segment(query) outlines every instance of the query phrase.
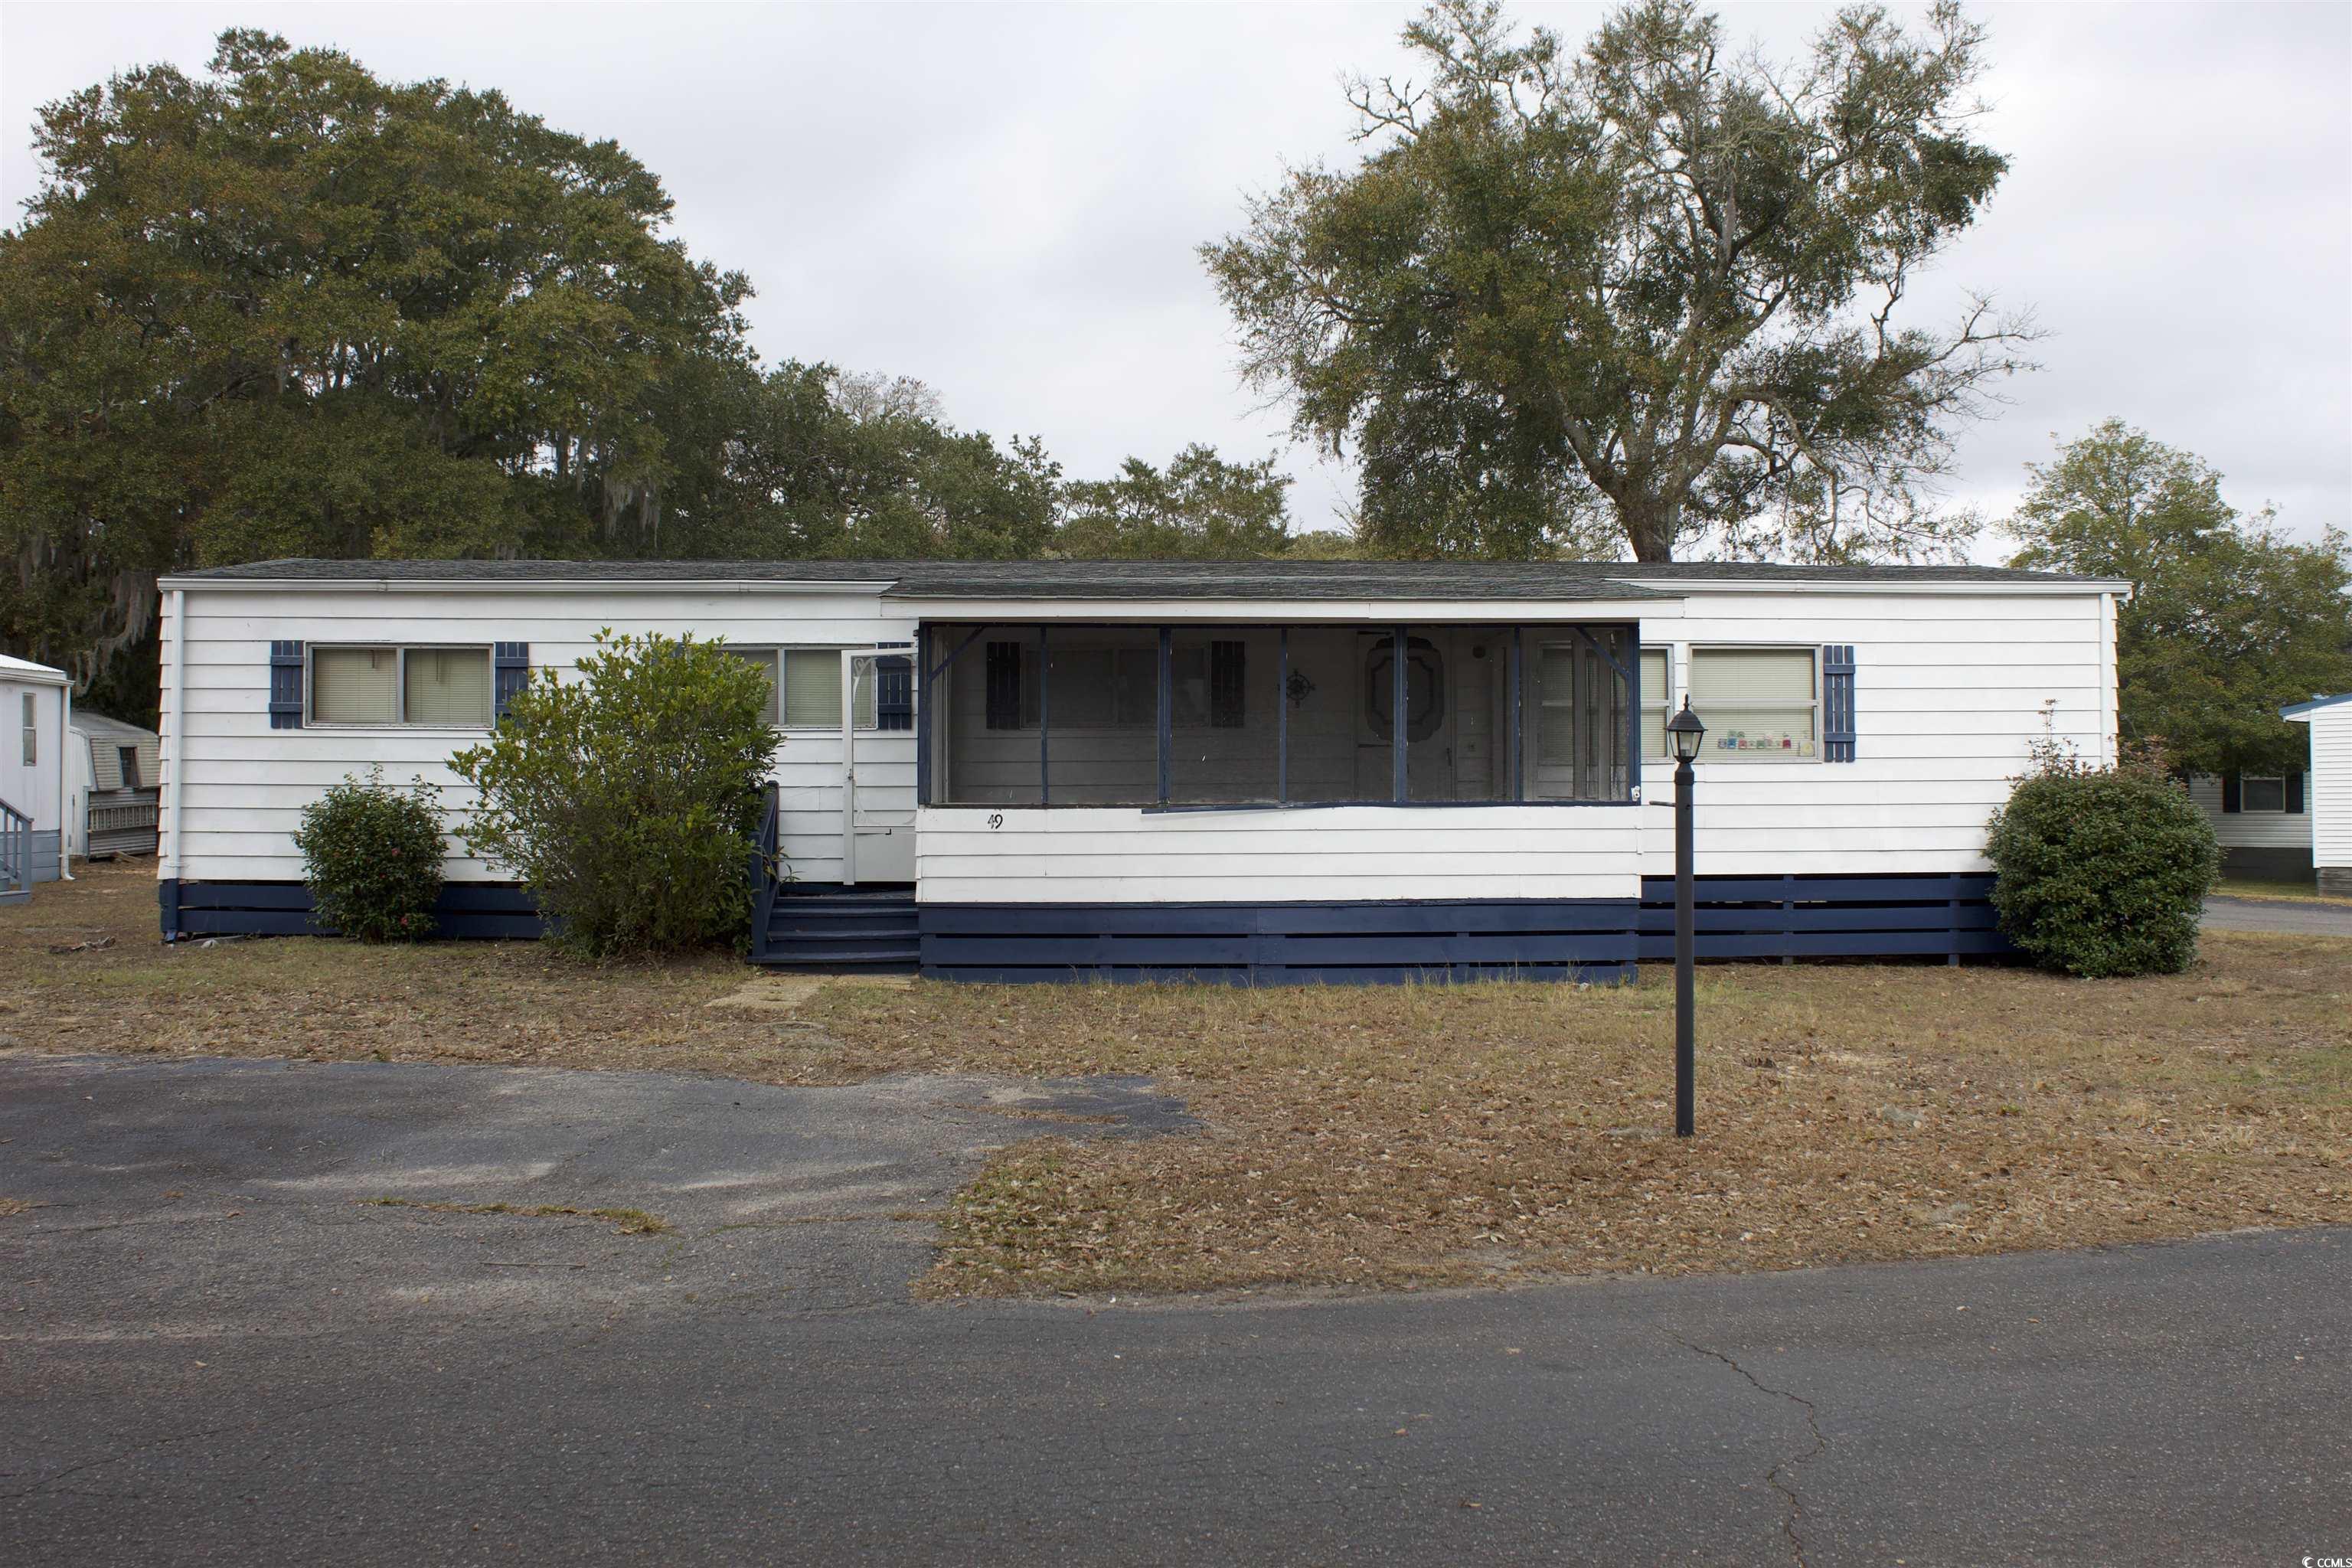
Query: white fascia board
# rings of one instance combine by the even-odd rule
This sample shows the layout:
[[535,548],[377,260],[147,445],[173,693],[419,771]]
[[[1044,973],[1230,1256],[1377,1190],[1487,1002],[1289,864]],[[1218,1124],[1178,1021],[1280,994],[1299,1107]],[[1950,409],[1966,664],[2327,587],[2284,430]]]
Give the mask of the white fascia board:
[[1213,600],[921,598],[901,595],[884,599],[884,606],[926,621],[1002,624],[1055,622],[1230,625],[1250,623],[1384,625],[1415,621],[1465,623],[1636,621],[1663,610],[1680,613],[1673,600],[1298,600],[1256,599]]
[[2131,583],[2124,580],[2084,580],[2073,582],[2003,581],[1907,582],[1894,580],[1748,580],[1618,579],[1627,584],[1678,595],[1738,594],[1782,594],[1874,595],[2002,596],[2021,595],[2056,596],[2130,594]]
[[751,579],[498,579],[430,580],[357,577],[349,579],[165,577],[158,580],[159,590],[204,591],[457,594],[540,593],[585,595],[654,595],[720,592],[748,595],[878,596],[893,584],[888,580],[859,582]]

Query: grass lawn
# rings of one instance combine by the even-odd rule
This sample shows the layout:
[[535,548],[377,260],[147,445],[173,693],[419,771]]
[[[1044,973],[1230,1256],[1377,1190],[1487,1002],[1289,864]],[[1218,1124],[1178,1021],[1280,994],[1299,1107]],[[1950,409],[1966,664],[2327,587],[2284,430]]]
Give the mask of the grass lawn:
[[1186,1097],[1210,1130],[1199,1137],[1091,1142],[1047,1134],[997,1155],[945,1220],[933,1294],[1450,1284],[1575,1273],[1761,1268],[2177,1237],[2237,1226],[2352,1221],[2352,940],[2213,932],[2190,973],[2134,982],[2075,982],[2012,969],[1876,966],[1736,966],[1701,971],[1700,1138],[1669,1139],[1671,986],[1662,972],[1628,989],[1528,984],[1360,989],[830,984],[787,1015],[708,1008],[746,977],[731,961],[591,969],[518,943],[383,949],[305,939],[160,947],[148,865],[91,872],[0,914],[0,1044],[22,1048],[675,1068],[782,1083],[845,1082],[883,1072],[1149,1073]]
[[2278,880],[2223,877],[2212,889],[2216,896],[2261,900],[2274,900],[2315,903],[2352,908],[2352,899],[2319,893],[2311,879]]

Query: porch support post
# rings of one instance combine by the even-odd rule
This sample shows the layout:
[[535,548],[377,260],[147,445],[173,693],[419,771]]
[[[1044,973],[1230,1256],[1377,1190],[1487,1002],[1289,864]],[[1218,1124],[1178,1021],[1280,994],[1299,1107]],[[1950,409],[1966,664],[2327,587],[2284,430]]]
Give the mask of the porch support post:
[[1163,805],[1171,799],[1172,749],[1172,627],[1163,626],[1158,628],[1158,652],[1156,690],[1157,799]]
[[1392,803],[1402,804],[1407,800],[1408,782],[1408,684],[1406,668],[1408,636],[1405,626],[1400,626],[1392,630],[1392,689],[1391,710],[1392,745]]
[[1039,658],[1040,734],[1040,805],[1050,805],[1050,666],[1049,628],[1041,623],[1036,628]]
[[[1277,650],[1277,678],[1276,685],[1277,742],[1277,773],[1276,785],[1277,804],[1286,805],[1288,798],[1287,782],[1288,628],[1286,625],[1278,629]],[[1167,798],[1164,788],[1161,798]]]
[[1511,628],[1507,652],[1507,683],[1508,689],[1506,757],[1510,772],[1509,799],[1515,802],[1524,802],[1523,730],[1523,628],[1515,626]]

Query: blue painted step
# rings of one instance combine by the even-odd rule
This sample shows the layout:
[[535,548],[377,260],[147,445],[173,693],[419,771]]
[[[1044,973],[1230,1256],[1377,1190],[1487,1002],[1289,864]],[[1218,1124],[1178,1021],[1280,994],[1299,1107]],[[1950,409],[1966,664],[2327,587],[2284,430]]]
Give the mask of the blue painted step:
[[917,908],[911,889],[895,886],[876,889],[814,888],[797,892],[789,885],[779,889],[768,921],[754,947],[752,961],[767,967],[813,970],[832,973],[915,973],[920,962]]

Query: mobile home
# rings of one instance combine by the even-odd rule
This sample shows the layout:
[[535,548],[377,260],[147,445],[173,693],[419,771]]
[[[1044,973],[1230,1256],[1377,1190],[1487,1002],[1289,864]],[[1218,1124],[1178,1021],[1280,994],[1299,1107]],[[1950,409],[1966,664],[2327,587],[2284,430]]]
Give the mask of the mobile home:
[[57,879],[63,874],[66,760],[65,732],[70,706],[70,680],[63,670],[0,654],[0,715],[5,715],[8,734],[0,744],[0,901],[22,901],[35,884]]
[[[165,580],[161,879],[166,934],[306,930],[302,867],[290,836],[303,804],[369,765],[439,783],[455,825],[467,799],[446,758],[483,734],[532,669],[569,670],[599,627],[720,637],[768,674],[781,743],[768,830],[791,878],[763,889],[754,956],[782,965],[908,967],[968,980],[1179,976],[1246,982],[1511,974],[1615,979],[1669,943],[1673,835],[1664,720],[1686,698],[1708,728],[1697,790],[1703,953],[1728,957],[1995,954],[1985,827],[2038,739],[2113,757],[2116,582],[1990,569],[1607,563],[290,562],[198,572]],[[500,869],[463,858],[453,838],[446,926],[491,935],[536,931],[530,902]]]
[[2282,719],[2308,727],[2309,745],[2306,795],[2311,825],[2312,864],[2316,887],[2320,892],[2352,897],[2352,692],[2318,698],[2280,710]]

